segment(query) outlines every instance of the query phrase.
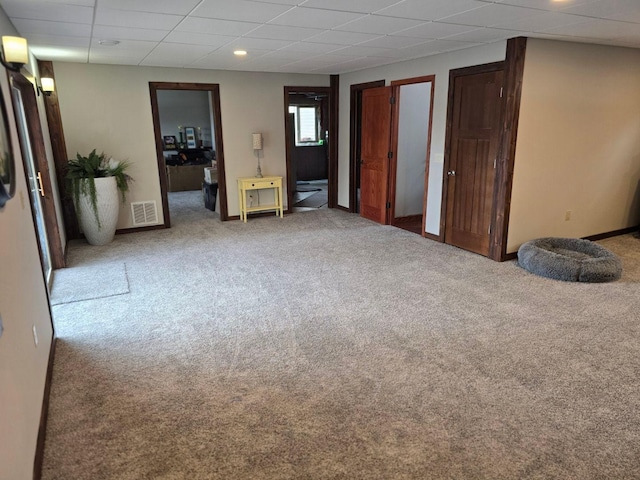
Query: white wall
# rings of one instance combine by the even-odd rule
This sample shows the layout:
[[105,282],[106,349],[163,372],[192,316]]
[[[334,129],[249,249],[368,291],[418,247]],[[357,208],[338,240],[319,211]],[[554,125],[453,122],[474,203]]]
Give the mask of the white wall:
[[129,202],[153,200],[157,202],[159,220],[163,217],[150,102],[149,82],[172,82],[211,83],[220,85],[221,109],[228,208],[230,215],[239,215],[236,177],[255,175],[256,160],[253,154],[251,132],[263,132],[264,148],[261,160],[263,174],[286,176],[284,113],[284,86],[329,86],[329,75],[303,75],[124,66],[94,65],[55,62],[54,66],[67,148],[70,156],[78,152],[89,152],[94,148],[107,151],[115,158],[128,159],[132,165],[130,173],[135,180],[127,197],[127,203],[121,210],[118,228],[132,228]]
[[400,86],[399,91],[398,146],[396,154],[396,186],[395,217],[401,217],[423,214],[425,182],[425,175],[430,107],[431,81]]
[[388,85],[393,80],[436,74],[434,99],[427,209],[427,230],[435,235],[439,233],[440,210],[441,204],[448,87],[450,69],[475,65],[504,60],[506,47],[506,40],[492,44],[456,51],[364,70],[340,76],[340,85],[339,166],[339,181],[338,204],[349,208],[349,151],[350,119],[350,85],[384,79]]
[[[514,172],[507,251],[514,252],[526,241],[543,236],[581,237],[637,226],[640,222],[640,50],[533,39],[529,39],[527,44]],[[571,211],[571,220],[565,221],[566,211]]]
[[184,132],[184,127],[193,127],[197,130],[199,126],[204,146],[212,147],[213,143],[212,141],[213,125],[211,121],[212,115],[209,104],[209,91],[165,90],[158,90],[157,94],[161,131],[163,136],[168,135],[174,135],[178,143],[180,138],[178,126],[183,126],[183,137],[186,143],[186,136]]
[[[0,87],[6,104],[17,171],[17,194],[0,212],[0,263],[2,270],[0,277],[0,312],[4,326],[4,332],[0,339],[0,479],[23,480],[32,478],[35,452],[49,352],[52,340],[52,327],[42,269],[40,263],[27,186],[23,167],[6,74],[2,72],[0,76]],[[0,9],[0,35],[16,35],[16,31],[3,13]],[[32,330],[35,325],[40,344],[35,346]]]

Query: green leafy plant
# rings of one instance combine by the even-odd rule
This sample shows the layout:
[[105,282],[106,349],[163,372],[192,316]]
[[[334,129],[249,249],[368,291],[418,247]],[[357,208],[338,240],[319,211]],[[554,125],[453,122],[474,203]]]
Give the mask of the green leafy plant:
[[103,153],[97,154],[95,149],[87,156],[83,156],[78,153],[75,159],[70,159],[67,166],[66,180],[69,182],[70,190],[76,211],[80,213],[80,204],[79,200],[81,195],[88,195],[99,229],[101,226],[98,214],[95,178],[111,177],[115,177],[117,186],[121,194],[124,202],[128,185],[132,178],[125,173],[130,164],[125,161],[117,161],[107,156]]

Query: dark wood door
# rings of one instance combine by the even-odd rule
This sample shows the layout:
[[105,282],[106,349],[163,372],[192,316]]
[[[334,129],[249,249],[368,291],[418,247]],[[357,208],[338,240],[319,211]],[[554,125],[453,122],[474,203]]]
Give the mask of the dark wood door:
[[379,87],[364,90],[362,94],[362,119],[360,156],[361,162],[360,170],[361,174],[360,185],[361,189],[360,210],[361,216],[382,224],[387,224],[388,181],[389,175],[389,153],[391,149],[391,105],[392,87]]
[[447,176],[447,199],[445,233],[445,242],[488,257],[489,252],[491,220],[495,177],[495,165],[498,146],[501,115],[501,100],[500,95],[503,77],[503,69],[489,72],[455,77],[454,85],[450,148]]

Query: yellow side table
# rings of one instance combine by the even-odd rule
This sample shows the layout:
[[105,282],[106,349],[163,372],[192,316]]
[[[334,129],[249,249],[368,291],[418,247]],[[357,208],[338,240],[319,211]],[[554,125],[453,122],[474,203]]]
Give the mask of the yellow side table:
[[[240,219],[247,223],[247,214],[253,212],[276,210],[276,216],[284,217],[284,213],[282,195],[282,176],[266,176],[261,178],[253,177],[237,178],[239,198]],[[247,206],[247,191],[254,190],[260,190],[262,189],[273,189],[275,203],[267,205]]]

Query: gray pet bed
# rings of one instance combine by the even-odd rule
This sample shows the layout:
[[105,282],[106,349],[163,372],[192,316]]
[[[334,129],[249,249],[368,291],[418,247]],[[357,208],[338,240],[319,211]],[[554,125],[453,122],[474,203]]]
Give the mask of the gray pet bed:
[[532,273],[546,277],[565,281],[592,282],[606,282],[618,280],[622,273],[622,264],[617,256],[603,247],[591,241],[571,238],[557,238],[550,237],[533,240],[522,245],[518,251],[518,261],[520,266]]

